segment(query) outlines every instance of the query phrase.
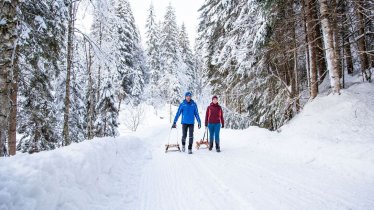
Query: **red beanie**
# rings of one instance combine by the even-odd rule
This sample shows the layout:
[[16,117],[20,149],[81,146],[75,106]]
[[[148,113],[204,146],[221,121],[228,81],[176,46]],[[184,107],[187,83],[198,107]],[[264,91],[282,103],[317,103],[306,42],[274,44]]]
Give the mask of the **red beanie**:
[[212,100],[215,99],[219,100],[218,99],[218,98],[215,94],[212,98]]

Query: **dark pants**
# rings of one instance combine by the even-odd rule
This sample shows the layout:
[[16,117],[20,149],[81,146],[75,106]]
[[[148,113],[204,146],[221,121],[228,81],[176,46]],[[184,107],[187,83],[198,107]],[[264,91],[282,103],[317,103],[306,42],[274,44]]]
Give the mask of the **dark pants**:
[[194,126],[193,124],[182,124],[182,145],[184,146],[186,144],[187,130],[189,130],[189,140],[188,149],[192,149],[193,144],[193,140]]

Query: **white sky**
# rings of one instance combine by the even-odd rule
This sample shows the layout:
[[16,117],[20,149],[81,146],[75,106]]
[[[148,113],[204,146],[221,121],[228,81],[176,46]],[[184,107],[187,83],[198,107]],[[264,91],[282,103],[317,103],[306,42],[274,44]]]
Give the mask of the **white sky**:
[[[155,9],[156,17],[157,21],[161,20],[162,21],[166,11],[166,7],[171,3],[175,10],[177,19],[177,22],[180,27],[184,21],[191,44],[192,49],[194,42],[197,35],[198,20],[199,14],[197,10],[201,7],[205,0],[129,0],[134,15],[135,21],[137,26],[140,31],[143,43],[145,43],[145,28],[146,20],[148,16],[148,10],[152,1]],[[90,10],[87,6],[87,4],[81,4],[77,22],[76,25],[78,28],[87,33],[89,31],[91,23]]]

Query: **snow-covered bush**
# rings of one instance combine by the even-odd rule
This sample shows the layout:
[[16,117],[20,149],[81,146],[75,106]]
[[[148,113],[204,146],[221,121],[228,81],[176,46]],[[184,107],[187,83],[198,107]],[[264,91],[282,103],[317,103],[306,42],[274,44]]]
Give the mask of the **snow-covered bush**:
[[124,119],[124,125],[130,130],[135,132],[140,124],[141,124],[144,118],[144,105],[141,104],[137,105],[130,104],[124,113],[126,115]]

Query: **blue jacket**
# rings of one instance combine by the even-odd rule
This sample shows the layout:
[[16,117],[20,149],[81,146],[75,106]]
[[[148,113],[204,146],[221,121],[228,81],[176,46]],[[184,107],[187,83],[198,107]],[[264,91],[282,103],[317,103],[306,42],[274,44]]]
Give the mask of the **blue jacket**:
[[196,119],[198,122],[198,124],[202,124],[201,123],[199,115],[198,110],[196,103],[192,100],[189,102],[188,103],[185,99],[180,105],[177,112],[175,117],[174,122],[175,123],[177,122],[180,115],[182,114],[182,119],[181,123],[184,124],[194,124],[195,122],[194,118],[196,117]]

